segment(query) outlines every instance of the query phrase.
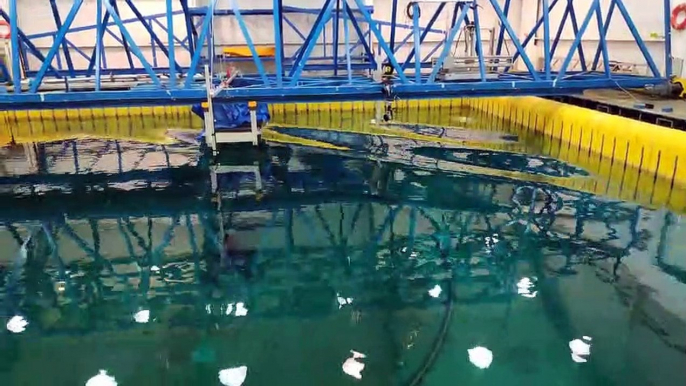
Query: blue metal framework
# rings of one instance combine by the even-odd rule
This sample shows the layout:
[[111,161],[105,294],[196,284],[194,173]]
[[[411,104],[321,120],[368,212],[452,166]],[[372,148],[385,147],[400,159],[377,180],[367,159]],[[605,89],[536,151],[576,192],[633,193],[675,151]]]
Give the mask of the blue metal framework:
[[[321,8],[311,9],[283,6],[282,0],[273,0],[273,9],[241,9],[234,0],[230,9],[218,9],[216,0],[209,1],[207,7],[191,8],[185,0],[164,0],[165,12],[144,16],[131,0],[98,0],[94,25],[71,27],[75,17],[82,9],[83,0],[74,0],[70,10],[63,19],[54,0],[44,0],[53,13],[56,30],[26,36],[17,17],[18,0],[9,0],[9,14],[0,9],[0,16],[11,24],[11,52],[20,54],[11,57],[12,85],[22,84],[22,72],[29,78],[21,87],[8,87],[6,94],[0,92],[0,109],[21,109],[113,105],[187,104],[206,99],[201,67],[215,62],[213,20],[222,17],[235,18],[252,57],[237,59],[252,61],[257,73],[244,75],[244,86],[222,90],[217,96],[218,100],[305,101],[517,95],[550,95],[576,93],[587,89],[644,87],[665,82],[671,75],[671,39],[668,15],[665,19],[665,65],[659,68],[622,0],[611,0],[606,11],[599,0],[593,0],[587,10],[574,8],[572,0],[541,0],[542,14],[524,40],[520,41],[508,18],[514,2],[510,0],[471,0],[441,3],[424,27],[419,18],[423,3],[414,3],[412,22],[408,26],[397,22],[397,0],[392,0],[392,21],[382,21],[372,18],[373,9],[364,5],[363,0],[326,0]],[[606,38],[609,24],[618,15],[628,27],[650,71],[646,76],[613,73],[609,64],[613,57]],[[440,68],[450,54],[464,28],[472,28],[476,33],[474,46],[479,76],[475,79],[447,82],[437,77]],[[514,48],[511,57],[514,65],[497,73],[496,78],[485,76],[490,69],[485,55],[480,7],[492,9],[498,20],[495,54],[502,55],[505,48]],[[270,17],[274,28],[274,44],[278,48],[273,59],[258,56],[247,19]],[[107,66],[109,48],[102,43],[105,36],[118,42],[126,53],[126,67]],[[598,28],[599,42],[592,64],[588,65],[581,42],[585,33],[592,28]],[[576,36],[558,69],[553,68],[554,54],[560,50],[561,33],[570,24]],[[95,30],[94,50],[89,54],[73,43],[72,35]],[[537,68],[525,50],[537,37],[543,40],[544,54],[541,68]],[[374,80],[371,73],[381,66],[377,59],[393,67],[394,75],[390,85]],[[304,31],[291,19],[294,14],[318,15],[308,31]],[[299,36],[304,42],[293,53],[283,49],[286,32]],[[424,43],[429,33],[443,35],[440,43],[427,53]],[[104,76],[136,75],[137,82],[102,82]],[[556,7],[565,7],[560,26],[551,25],[550,12]],[[448,32],[433,26],[441,15],[453,19]],[[130,26],[141,23],[149,36],[131,36]],[[53,39],[50,48],[44,53],[33,41],[47,38]],[[186,28],[174,28],[174,18],[183,14]],[[120,15],[124,6],[136,17],[124,20]],[[311,71],[331,71],[331,76],[312,75]],[[403,41],[397,41],[399,30],[408,31]],[[73,82],[82,82],[78,93],[71,90]],[[412,46],[409,55],[400,49],[407,44]],[[158,50],[169,60],[158,62]],[[579,59],[580,69],[572,68],[575,57]],[[664,0],[665,14],[669,14],[669,0]],[[86,61],[87,65],[77,65],[77,56]],[[273,61],[273,66],[266,66],[265,61]]]

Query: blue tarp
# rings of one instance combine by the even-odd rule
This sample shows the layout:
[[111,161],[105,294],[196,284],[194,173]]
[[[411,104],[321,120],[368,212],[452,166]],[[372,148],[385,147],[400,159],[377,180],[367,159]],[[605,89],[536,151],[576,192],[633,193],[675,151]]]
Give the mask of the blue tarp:
[[[250,115],[247,103],[223,103],[213,102],[213,110],[215,121],[215,130],[224,130],[250,126]],[[267,104],[263,103],[257,103],[257,119],[258,125],[264,125],[269,121],[270,117]],[[192,111],[197,115],[204,119],[204,115],[202,107],[199,103],[192,107]]]

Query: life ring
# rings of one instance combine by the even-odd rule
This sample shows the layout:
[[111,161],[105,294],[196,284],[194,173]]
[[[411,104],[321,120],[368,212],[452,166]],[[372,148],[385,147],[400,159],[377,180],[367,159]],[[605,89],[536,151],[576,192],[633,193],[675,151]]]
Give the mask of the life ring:
[[[686,29],[686,3],[677,6],[673,9],[671,17],[671,24],[674,29],[680,31]],[[679,18],[683,13],[685,17],[679,23]]]
[[3,20],[0,20],[0,39],[9,39],[11,36],[11,27],[9,23]]

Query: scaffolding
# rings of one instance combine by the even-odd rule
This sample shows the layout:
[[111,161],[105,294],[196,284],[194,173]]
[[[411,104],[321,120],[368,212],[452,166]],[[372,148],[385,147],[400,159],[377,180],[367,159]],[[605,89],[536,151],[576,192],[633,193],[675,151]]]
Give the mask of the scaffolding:
[[[664,1],[664,64],[660,69],[622,0],[612,0],[606,9],[599,0],[592,0],[586,9],[576,8],[571,0],[542,0],[540,17],[522,42],[509,20],[513,0],[455,0],[441,2],[425,26],[419,18],[424,2],[411,3],[411,24],[398,23],[398,0],[392,0],[392,21],[373,19],[373,9],[361,0],[326,0],[320,8],[285,7],[282,0],[273,0],[273,9],[244,9],[232,1],[230,7],[220,7],[217,0],[211,0],[205,7],[189,7],[187,0],[166,0],[166,12],[144,15],[131,0],[98,0],[93,25],[71,27],[85,1],[74,0],[68,14],[63,18],[53,0],[43,0],[51,4],[56,30],[29,35],[22,31],[22,21],[17,17],[18,0],[9,0],[8,12],[0,9],[0,17],[10,24],[10,51],[14,53],[8,63],[12,79],[7,86],[7,93],[0,93],[0,107],[7,109],[20,109],[115,105],[197,104],[207,98],[202,68],[207,63],[213,70],[213,82],[219,82],[214,64],[224,52],[217,54],[216,23],[222,19],[231,19],[239,28],[247,57],[232,57],[232,61],[246,61],[255,68],[244,76],[245,86],[223,89],[214,99],[236,101],[304,101],[367,100],[506,95],[551,95],[575,93],[588,89],[607,88],[639,88],[667,82],[672,73],[670,14],[669,0]],[[606,38],[613,19],[626,24],[647,72],[643,74],[616,72],[617,65]],[[273,57],[265,57],[252,38],[259,32],[245,21],[249,18],[258,18],[273,25]],[[126,55],[127,67],[108,67],[108,56],[116,47],[103,43],[105,38],[115,40]],[[451,51],[461,35],[468,35],[473,48],[468,57],[453,57]],[[85,31],[95,32],[94,50],[86,52],[70,38]],[[496,16],[499,26],[486,38],[482,34],[483,15],[487,10]],[[288,28],[303,40],[293,52],[284,52],[284,32]],[[596,52],[585,52],[582,40],[587,31],[599,32]],[[305,32],[290,19],[296,14],[317,16]],[[543,42],[543,54],[539,63],[526,52],[539,39]],[[423,44],[430,33],[444,36],[428,53]],[[560,44],[562,33],[571,27],[575,37],[568,48]],[[441,71],[456,67],[470,76],[438,76]],[[559,25],[552,25],[550,13],[561,8],[565,10]],[[150,44],[152,60],[140,48],[142,33]],[[51,39],[47,53],[35,44],[36,39]],[[441,16],[451,20],[447,29],[438,28],[435,23]],[[183,33],[174,27],[176,15],[184,20]],[[120,17],[125,6],[136,16],[127,20]],[[404,45],[413,46],[407,56],[401,49]],[[333,24],[334,36],[327,36],[327,29]],[[77,65],[75,57],[83,59],[87,64]],[[186,65],[180,65],[182,56],[188,59]],[[143,32],[132,32],[140,24]],[[404,30],[408,33],[404,39],[399,39]]]

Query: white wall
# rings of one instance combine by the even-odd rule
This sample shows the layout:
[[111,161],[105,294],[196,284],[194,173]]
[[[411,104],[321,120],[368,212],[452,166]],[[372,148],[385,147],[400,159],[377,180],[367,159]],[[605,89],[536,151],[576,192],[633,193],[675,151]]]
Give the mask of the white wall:
[[[662,2],[655,1],[648,7],[646,0],[623,0],[658,65],[662,69],[664,65],[663,43],[664,39]],[[643,64],[644,60],[620,14],[616,11],[608,35],[611,59]],[[21,28],[29,34],[56,30],[48,1],[20,1],[19,18]],[[514,0],[509,19],[521,41],[535,23],[540,13],[534,0]],[[234,17],[217,17],[214,28],[217,45],[241,45],[245,42]],[[255,44],[273,44],[273,22],[270,16],[250,16],[245,19]],[[488,0],[478,0],[480,6],[480,17],[484,42],[489,40],[492,31],[498,33],[499,22]],[[107,61],[109,67],[127,67],[126,57],[120,45],[106,33]],[[137,23],[126,25],[148,60],[152,63],[151,41],[143,26]],[[588,61],[592,60],[598,41],[597,25],[594,17],[584,37],[584,45]],[[95,13],[95,0],[86,0],[72,26],[92,25]],[[72,42],[90,53],[94,46],[95,30],[67,35]],[[135,4],[144,15],[162,13],[165,9],[165,0],[136,0]],[[374,0],[366,3],[374,3],[374,19],[390,21],[392,0]],[[286,55],[292,54],[303,40],[285,23],[284,39]],[[306,35],[314,22],[316,15],[288,14],[289,19]],[[674,31],[674,57],[686,58],[686,33]],[[536,44],[531,43],[527,51],[534,62],[538,64],[543,51],[542,44],[543,33],[541,28],[537,36]],[[556,57],[562,60],[574,38],[570,25],[564,32]],[[237,0],[241,8],[271,9],[273,0]],[[310,8],[321,7],[325,0],[285,0],[283,5]],[[433,27],[446,30],[450,22],[453,6],[448,4]],[[421,49],[424,54],[428,53],[436,44],[444,39],[444,34],[430,33]],[[558,26],[567,0],[559,0],[557,7],[551,14],[551,26]],[[426,26],[438,4],[422,4],[421,24]],[[592,0],[574,0],[578,18],[581,23]],[[410,0],[399,0],[398,22],[411,25],[413,21],[405,15],[405,8]],[[67,15],[73,0],[57,0],[63,20]],[[185,25],[183,17],[179,16],[174,19],[177,36],[185,36]],[[124,2],[119,0],[119,8],[123,19],[135,17]],[[402,62],[412,49],[413,38],[397,54]],[[179,49],[176,59],[183,65],[188,64],[190,60],[188,53]],[[52,43],[50,38],[38,40],[37,45],[46,52]],[[71,53],[77,67],[85,66],[85,59],[77,54]],[[167,66],[166,58],[158,49],[157,58],[159,66]],[[330,22],[326,32],[328,45],[332,42],[333,26]],[[410,29],[397,31],[396,42],[400,41],[409,33]],[[231,8],[231,0],[219,0],[219,9]],[[166,33],[157,25],[154,29],[162,40],[166,42]],[[312,56],[322,55],[322,37]],[[341,47],[338,52],[343,56],[343,26],[339,30]],[[609,7],[610,0],[601,0],[604,15]],[[208,0],[190,0],[191,6],[205,4]],[[389,40],[390,33],[388,28],[382,28],[383,35]],[[507,43],[508,52],[514,52],[513,44]],[[174,10],[180,9],[178,2],[174,1]],[[352,0],[348,3],[355,9],[355,4]],[[558,28],[554,27],[551,32],[553,36]],[[351,37],[356,37],[351,26]],[[113,32],[118,33],[117,27],[112,27]],[[461,45],[458,49],[458,54],[464,49]],[[38,65],[32,60],[32,67]]]

